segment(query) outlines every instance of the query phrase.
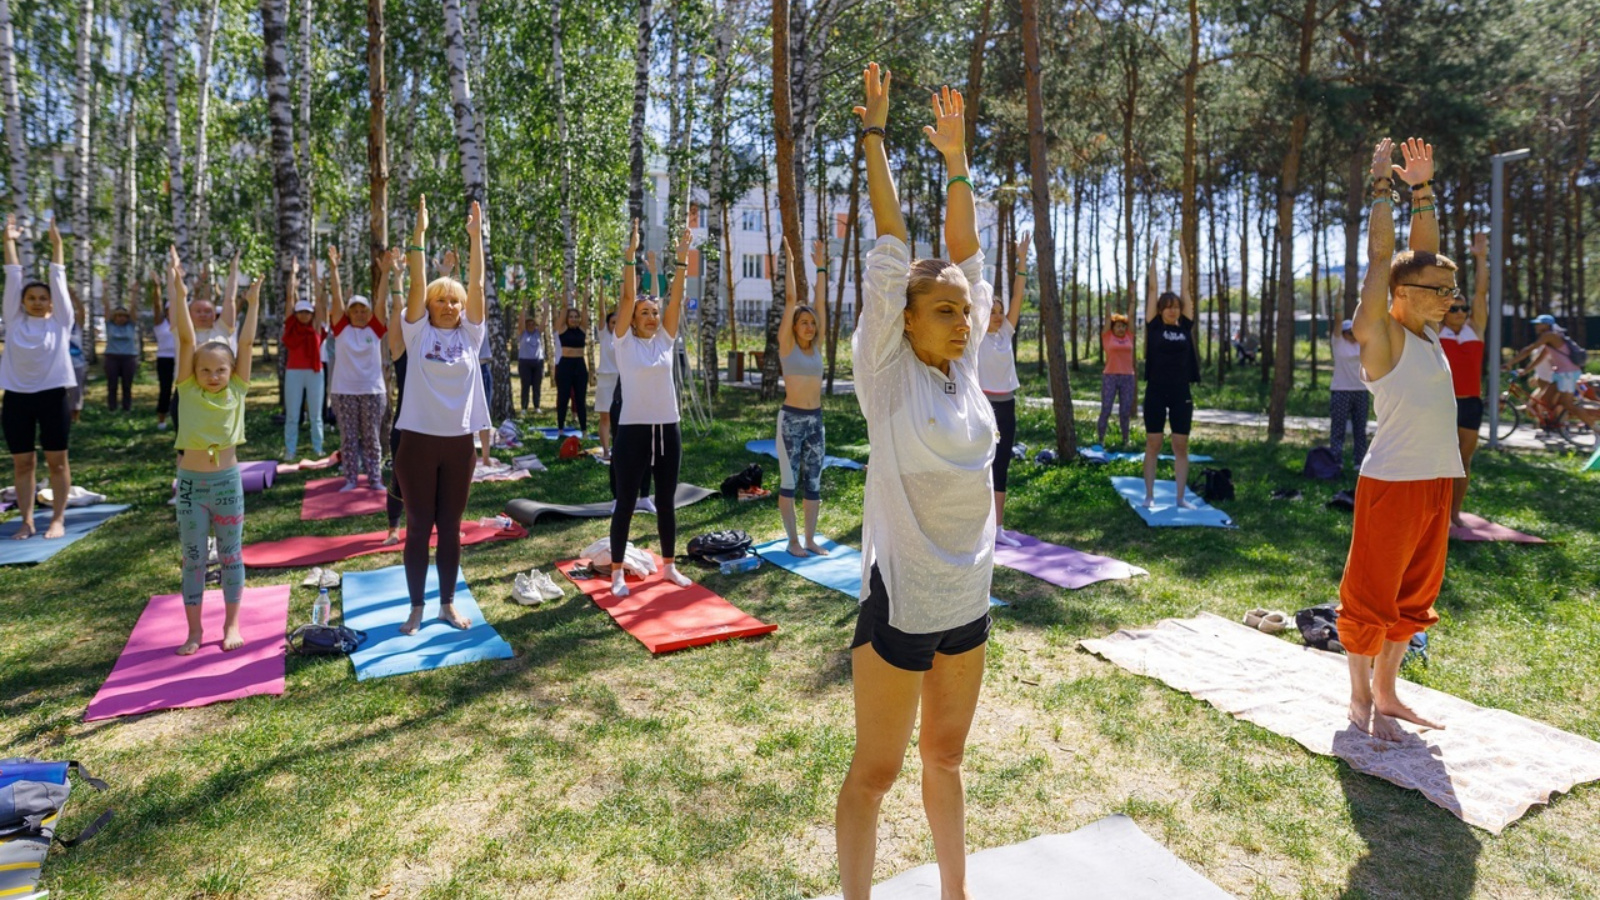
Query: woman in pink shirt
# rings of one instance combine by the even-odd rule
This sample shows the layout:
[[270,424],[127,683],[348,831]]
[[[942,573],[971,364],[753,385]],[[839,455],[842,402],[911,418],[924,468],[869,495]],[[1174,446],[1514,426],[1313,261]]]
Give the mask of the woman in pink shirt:
[[1134,340],[1130,333],[1129,324],[1134,302],[1130,296],[1129,314],[1112,314],[1108,327],[1101,335],[1105,361],[1102,377],[1102,405],[1097,427],[1097,444],[1104,445],[1113,399],[1117,401],[1122,446],[1129,443],[1131,414],[1136,402],[1136,379],[1134,367]]

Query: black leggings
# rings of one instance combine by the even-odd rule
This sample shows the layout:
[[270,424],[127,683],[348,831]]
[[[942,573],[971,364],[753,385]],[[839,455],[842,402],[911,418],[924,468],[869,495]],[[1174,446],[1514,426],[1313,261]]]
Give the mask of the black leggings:
[[119,354],[103,353],[102,357],[107,383],[108,409],[115,410],[118,405],[118,395],[121,395],[121,409],[128,412],[131,408],[131,390],[139,360],[138,356],[131,354]]
[[543,360],[529,360],[519,359],[518,363],[519,375],[521,386],[521,408],[525,413],[528,408],[531,393],[534,411],[539,411],[542,386],[542,381],[544,368]]
[[555,378],[557,393],[557,429],[566,429],[566,415],[569,401],[577,419],[579,430],[587,434],[586,415],[586,400],[588,381],[588,371],[586,363],[582,358],[563,358],[557,364]]
[[681,437],[678,423],[652,425],[632,424],[619,426],[615,434],[611,467],[615,475],[618,493],[610,527],[612,561],[621,561],[624,557],[630,525],[644,472],[653,472],[655,480],[655,497],[661,557],[675,558],[676,514],[674,503],[681,459]]
[[993,484],[993,491],[997,493],[1005,493],[1007,488],[1009,464],[1012,460],[1016,431],[1016,403],[1014,399],[999,400],[990,398],[996,421],[999,437],[996,449],[996,455],[992,466]]
[[476,456],[472,434],[444,437],[409,431],[401,431],[401,447],[396,458],[396,477],[403,487],[407,530],[403,553],[406,578],[411,607],[424,606],[430,538],[437,529],[437,568],[440,604],[453,603],[453,592],[459,573],[461,550],[460,528],[470,491]]
[[[622,393],[619,379],[610,402],[609,414],[611,422],[616,423],[620,422],[622,407]],[[636,496],[644,497],[650,495],[651,479],[650,467],[646,466],[643,470]],[[618,498],[617,481],[617,468],[614,463],[609,469],[608,475],[610,483],[611,494],[614,501]]]
[[157,357],[156,362],[156,367],[158,382],[157,414],[164,416],[172,411],[172,399],[176,359],[172,357]]
[[397,528],[404,512],[403,495],[398,478],[393,471],[397,459],[401,432],[396,428],[391,428],[389,442],[391,475],[386,498],[386,507],[388,526],[390,530]]

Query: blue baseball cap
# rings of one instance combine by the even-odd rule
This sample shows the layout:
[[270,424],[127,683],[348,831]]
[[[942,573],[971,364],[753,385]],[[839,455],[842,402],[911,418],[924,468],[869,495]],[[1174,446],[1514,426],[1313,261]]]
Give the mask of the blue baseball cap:
[[1555,326],[1557,323],[1554,317],[1548,314],[1542,314],[1532,319],[1531,323],[1536,325],[1541,324]]

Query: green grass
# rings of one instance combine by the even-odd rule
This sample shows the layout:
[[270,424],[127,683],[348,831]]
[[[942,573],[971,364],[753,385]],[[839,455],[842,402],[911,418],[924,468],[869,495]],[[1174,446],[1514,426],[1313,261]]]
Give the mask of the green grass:
[[[697,576],[751,614],[781,625],[776,634],[653,658],[581,596],[529,609],[508,601],[512,574],[566,556],[605,533],[605,521],[550,521],[523,540],[467,548],[463,565],[486,616],[518,652],[515,658],[357,684],[345,660],[289,658],[285,695],[85,725],[82,710],[109,671],[148,595],[178,589],[177,545],[169,507],[170,433],[155,433],[149,417],[115,419],[91,404],[73,438],[77,480],[135,507],[43,566],[0,569],[0,754],[80,759],[113,785],[109,795],[77,794],[63,829],[70,835],[109,805],[118,816],[98,839],[51,859],[46,885],[62,898],[673,897],[803,898],[835,890],[832,809],[853,743],[847,647],[855,602],[769,566],[747,576]],[[967,761],[969,843],[975,849],[1073,829],[1119,811],[1233,895],[1256,898],[1600,897],[1600,788],[1580,785],[1496,837],[1468,827],[1429,802],[1077,650],[1078,640],[1205,610],[1233,617],[1254,606],[1289,609],[1334,598],[1349,539],[1350,518],[1321,506],[1335,488],[1298,477],[1306,447],[1202,428],[1194,445],[1234,469],[1238,531],[1147,529],[1110,490],[1106,477],[1138,466],[1013,466],[1008,521],[1032,534],[1145,565],[1151,577],[1066,592],[1010,570],[996,569],[995,593],[1014,604],[999,613]],[[1571,457],[1480,455],[1470,509],[1555,541],[1549,545],[1454,544],[1429,666],[1406,674],[1437,689],[1600,740],[1600,542],[1593,531],[1600,479],[1577,474]],[[684,479],[713,486],[748,460],[743,441],[770,434],[773,409],[748,391],[724,391],[708,434],[688,434]],[[475,485],[469,516],[491,515],[517,495],[576,502],[605,496],[606,470],[584,459],[517,483]],[[932,859],[911,753],[904,778],[885,802],[879,877]],[[247,541],[380,528],[382,519],[300,523],[301,478],[248,498]],[[681,534],[737,526],[762,539],[781,533],[773,504],[709,501],[679,512]],[[827,470],[822,531],[846,543],[859,543],[862,474]],[[830,449],[866,444],[866,430],[852,397],[826,401]],[[1036,446],[1051,442],[1048,411],[1021,408],[1019,438]],[[264,398],[251,410],[252,457],[277,446]],[[301,571],[251,573],[250,585],[299,582]],[[307,619],[314,592],[295,587],[290,621]],[[1271,489],[1293,485],[1307,494],[1300,504],[1268,501]],[[354,559],[346,571],[398,564],[397,555]],[[652,519],[641,518],[633,535],[653,547]]]

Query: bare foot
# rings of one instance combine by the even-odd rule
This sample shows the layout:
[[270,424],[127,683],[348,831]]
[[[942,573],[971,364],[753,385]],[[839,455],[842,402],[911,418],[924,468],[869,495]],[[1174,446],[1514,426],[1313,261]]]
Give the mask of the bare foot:
[[30,520],[25,520],[20,523],[18,532],[13,536],[13,540],[23,540],[33,537],[36,533],[36,529]]
[[1348,714],[1349,721],[1356,725],[1362,731],[1371,734],[1372,705],[1370,701],[1360,701],[1352,698],[1349,705]]
[[790,555],[797,558],[804,558],[810,555],[806,549],[802,548],[798,541],[791,541],[786,548],[786,552]]
[[1153,509],[1155,504],[1154,496],[1148,494],[1143,502],[1144,507],[1147,509]]
[[1454,515],[1451,520],[1451,526],[1455,528],[1467,528],[1466,524],[1459,515]]
[[1372,716],[1369,734],[1379,740],[1396,743],[1402,741],[1405,737],[1405,733],[1393,718],[1379,713],[1375,709]]
[[406,635],[411,635],[416,634],[420,627],[423,613],[423,607],[419,606],[412,606],[410,614],[405,622],[399,629],[400,633]]
[[1177,507],[1184,509],[1196,509],[1186,498],[1180,497],[1177,501]]
[[191,633],[183,645],[176,650],[176,654],[182,656],[193,655],[198,649],[202,641],[202,635]]
[[45,537],[47,539],[58,539],[64,537],[65,530],[64,527],[64,521],[60,519],[53,519],[47,530]]
[[391,530],[386,536],[382,543],[382,546],[392,546],[399,543],[400,539],[398,529],[394,530]]
[[231,652],[239,649],[244,645],[244,641],[237,625],[225,628],[222,646],[222,650]]
[[811,552],[820,555],[828,555],[828,551],[822,547],[814,540],[809,540],[806,546],[806,549]]
[[1445,726],[1434,722],[1421,716],[1397,699],[1391,700],[1375,700],[1374,707],[1375,713],[1388,717],[1410,722],[1424,728],[1439,730],[1444,730]]
[[452,603],[441,603],[439,619],[460,630],[468,630],[471,626],[470,620],[455,610]]

